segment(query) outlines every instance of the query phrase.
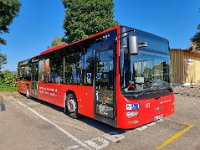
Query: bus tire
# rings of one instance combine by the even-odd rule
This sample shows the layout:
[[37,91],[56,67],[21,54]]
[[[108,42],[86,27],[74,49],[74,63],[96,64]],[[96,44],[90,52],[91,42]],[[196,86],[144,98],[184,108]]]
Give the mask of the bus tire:
[[29,87],[27,85],[26,87],[26,95],[27,99],[30,99],[31,98],[30,95]]
[[78,109],[78,105],[76,97],[73,93],[68,93],[66,97],[65,106],[66,108],[65,109],[68,115],[73,118],[75,119],[79,118]]

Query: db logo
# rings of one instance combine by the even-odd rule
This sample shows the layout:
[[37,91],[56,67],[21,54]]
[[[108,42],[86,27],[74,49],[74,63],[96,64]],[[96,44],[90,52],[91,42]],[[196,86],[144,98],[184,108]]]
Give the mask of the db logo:
[[150,108],[150,103],[146,103],[145,107],[146,105],[146,108]]

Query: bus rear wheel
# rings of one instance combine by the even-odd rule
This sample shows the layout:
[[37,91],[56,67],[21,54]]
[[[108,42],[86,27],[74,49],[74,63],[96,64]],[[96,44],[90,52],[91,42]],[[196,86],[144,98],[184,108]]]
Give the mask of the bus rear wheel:
[[67,114],[68,112],[69,116],[75,119],[79,118],[78,109],[78,105],[77,100],[74,94],[73,93],[69,93],[68,95],[67,93],[65,105],[66,109],[65,107]]

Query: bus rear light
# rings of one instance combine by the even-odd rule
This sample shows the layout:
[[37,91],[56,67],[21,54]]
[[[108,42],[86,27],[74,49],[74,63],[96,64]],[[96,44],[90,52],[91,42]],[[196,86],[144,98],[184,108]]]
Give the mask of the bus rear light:
[[126,112],[126,116],[129,118],[133,117],[138,116],[138,112]]

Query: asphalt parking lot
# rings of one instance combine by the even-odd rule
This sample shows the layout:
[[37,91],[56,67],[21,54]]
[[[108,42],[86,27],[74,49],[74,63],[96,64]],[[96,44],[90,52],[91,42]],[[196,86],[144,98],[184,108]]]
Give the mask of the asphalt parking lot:
[[88,118],[84,117],[78,120],[70,118],[63,113],[63,109],[35,99],[26,99],[24,96],[17,93],[0,93],[0,150],[15,150],[28,150],[26,149],[35,150],[42,150],[46,149],[51,150],[75,150],[100,149],[111,150],[109,149],[139,150],[143,149],[146,150],[162,149],[169,150],[199,150],[200,148],[200,86],[196,86],[190,87],[177,87],[174,89],[175,95],[175,113],[171,116],[163,120],[146,125],[139,128],[128,130],[124,130],[116,129],[110,126]]

